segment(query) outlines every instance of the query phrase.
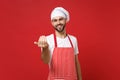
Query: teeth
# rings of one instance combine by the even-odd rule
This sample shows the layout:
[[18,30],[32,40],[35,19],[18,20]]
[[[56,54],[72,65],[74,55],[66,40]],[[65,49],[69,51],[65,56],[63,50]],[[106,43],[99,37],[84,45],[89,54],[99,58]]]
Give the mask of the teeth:
[[58,27],[63,27],[59,25]]

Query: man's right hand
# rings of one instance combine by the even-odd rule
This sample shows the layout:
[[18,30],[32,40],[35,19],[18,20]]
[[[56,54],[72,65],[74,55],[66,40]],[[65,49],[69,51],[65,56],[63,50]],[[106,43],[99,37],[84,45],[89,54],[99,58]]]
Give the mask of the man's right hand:
[[42,37],[41,35],[38,41],[39,42],[35,42],[33,43],[39,46],[37,47],[41,47],[41,51],[42,55],[41,53],[41,58],[43,61],[43,62],[48,64],[50,60],[50,56],[48,46],[49,46],[47,42],[46,36],[43,35]]
[[46,36],[43,35],[42,37],[41,35],[38,41],[39,42],[35,42],[33,43],[38,45],[38,47],[44,48],[48,48],[48,44],[47,41]]

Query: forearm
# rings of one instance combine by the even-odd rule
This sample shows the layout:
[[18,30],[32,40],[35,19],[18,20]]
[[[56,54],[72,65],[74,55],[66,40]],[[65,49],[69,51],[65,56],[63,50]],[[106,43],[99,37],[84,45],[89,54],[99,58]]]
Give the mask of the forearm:
[[77,72],[78,80],[82,80],[82,77],[80,65],[78,62],[77,67]]
[[82,76],[80,64],[77,56],[76,58],[76,68],[78,80],[82,80]]
[[41,53],[41,59],[42,59],[44,63],[48,64],[50,59],[50,56],[48,47],[46,48],[42,48],[41,51],[42,55]]

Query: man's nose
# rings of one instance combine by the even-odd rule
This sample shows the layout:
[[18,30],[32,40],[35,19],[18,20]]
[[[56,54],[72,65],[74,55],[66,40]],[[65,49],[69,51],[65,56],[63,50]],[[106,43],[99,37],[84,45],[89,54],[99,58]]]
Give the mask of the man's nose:
[[60,21],[58,19],[57,24],[60,24]]

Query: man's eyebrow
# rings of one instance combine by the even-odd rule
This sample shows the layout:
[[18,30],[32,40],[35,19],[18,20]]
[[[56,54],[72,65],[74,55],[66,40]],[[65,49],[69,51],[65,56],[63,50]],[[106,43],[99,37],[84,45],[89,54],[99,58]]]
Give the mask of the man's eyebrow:
[[61,18],[55,19],[52,20],[57,20],[64,19],[62,16]]

